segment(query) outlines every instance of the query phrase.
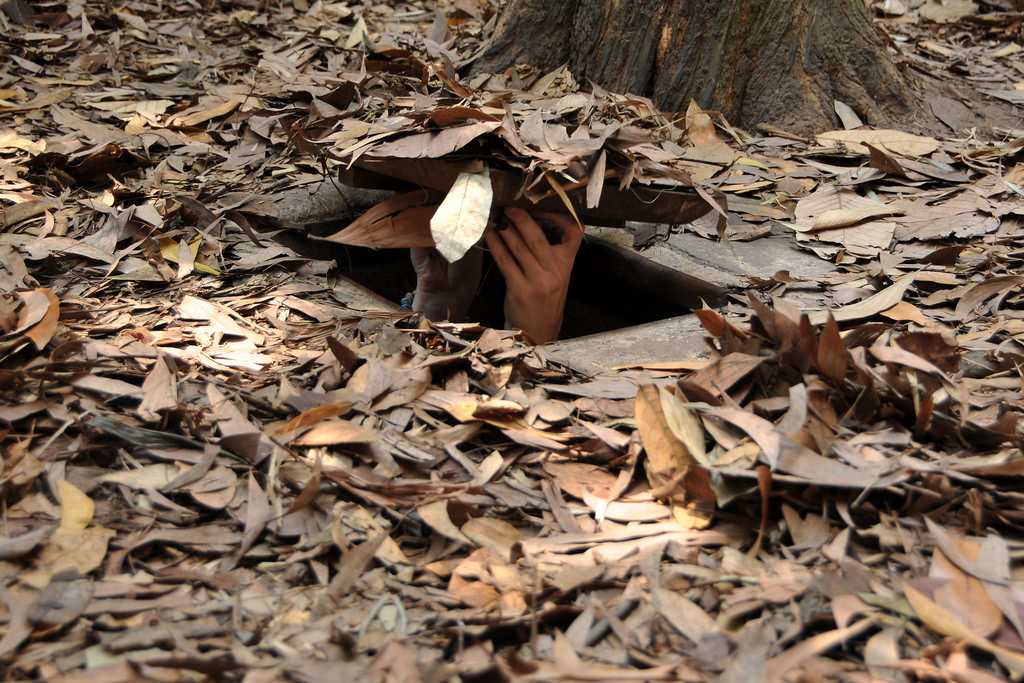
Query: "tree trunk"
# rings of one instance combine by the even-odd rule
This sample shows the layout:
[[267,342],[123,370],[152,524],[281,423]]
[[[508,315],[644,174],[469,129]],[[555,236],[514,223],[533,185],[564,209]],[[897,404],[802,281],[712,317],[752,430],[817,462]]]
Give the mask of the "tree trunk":
[[898,122],[902,128],[929,123],[913,92],[913,83],[896,67],[862,0],[513,0],[500,21],[493,44],[473,69],[494,72],[525,62],[548,70],[567,63],[579,80],[589,79],[609,89],[650,96],[664,111],[683,111],[692,98],[705,109],[721,111],[731,123],[751,128],[761,122],[800,132],[835,128],[839,123],[833,106],[836,99],[850,105],[866,122],[884,126]]
[[[393,192],[349,186],[331,179],[318,183],[288,190],[272,196],[273,207],[270,213],[282,226],[296,228],[312,228],[313,233],[334,232],[355,219],[373,205],[392,196]],[[316,229],[323,224],[323,230]]]

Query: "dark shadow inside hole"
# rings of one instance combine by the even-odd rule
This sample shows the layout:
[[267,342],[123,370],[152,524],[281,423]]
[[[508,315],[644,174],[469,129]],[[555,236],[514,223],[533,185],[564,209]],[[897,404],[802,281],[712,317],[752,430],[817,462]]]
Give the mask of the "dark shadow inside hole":
[[[686,314],[704,302],[717,306],[723,293],[718,288],[653,262],[634,252],[601,240],[587,238],[576,258],[566,305],[562,339],[604,332]],[[415,289],[416,279],[407,249],[387,249],[377,250],[342,246],[337,258],[339,272],[396,304]],[[470,319],[492,327],[504,328],[503,304],[505,292],[504,280],[490,257],[486,254],[481,285],[470,311]]]

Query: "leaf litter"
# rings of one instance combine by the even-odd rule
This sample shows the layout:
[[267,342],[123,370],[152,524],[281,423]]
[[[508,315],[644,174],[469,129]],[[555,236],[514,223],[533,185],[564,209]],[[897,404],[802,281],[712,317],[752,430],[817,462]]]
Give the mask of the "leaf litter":
[[[835,106],[842,128],[808,140],[776,130],[741,131],[693,104],[683,115],[661,114],[646,99],[583,88],[564,70],[458,77],[491,36],[498,6],[491,2],[217,4],[202,10],[143,2],[30,6],[16,0],[3,5],[6,61],[0,83],[0,483],[2,487],[0,656],[11,680],[405,680],[1002,680],[1024,674],[1020,589],[1022,439],[1020,234],[1024,219],[1024,130],[965,130],[959,99],[929,102],[950,135],[871,129],[846,102]],[[703,236],[741,241],[778,233],[835,266],[817,279],[755,275],[718,310],[699,310],[709,353],[585,376],[505,333],[356,305],[333,286],[334,263],[288,247],[272,198],[322,183],[324,166],[348,179],[365,172],[412,182],[422,189],[386,199],[327,239],[345,244],[407,248],[451,239],[453,257],[473,246],[493,207],[525,201],[601,224],[639,212],[629,193],[663,195],[646,218]],[[881,24],[909,64],[968,75],[993,98],[1021,105],[1020,15],[1008,3],[886,2],[873,3]],[[443,203],[460,204],[434,231],[423,230]],[[711,222],[689,222],[712,204]]]

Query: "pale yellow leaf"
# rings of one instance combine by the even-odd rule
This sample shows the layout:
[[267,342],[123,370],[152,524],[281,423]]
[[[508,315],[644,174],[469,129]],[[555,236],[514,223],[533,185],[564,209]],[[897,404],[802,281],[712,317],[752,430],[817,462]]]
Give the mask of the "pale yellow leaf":
[[460,260],[481,238],[488,222],[493,196],[489,171],[485,168],[481,173],[461,173],[436,211],[430,221],[430,230],[438,251],[450,264]]
[[83,492],[67,480],[62,479],[57,482],[57,492],[61,505],[61,522],[59,528],[65,531],[76,531],[83,530],[91,523],[95,508],[94,502]]

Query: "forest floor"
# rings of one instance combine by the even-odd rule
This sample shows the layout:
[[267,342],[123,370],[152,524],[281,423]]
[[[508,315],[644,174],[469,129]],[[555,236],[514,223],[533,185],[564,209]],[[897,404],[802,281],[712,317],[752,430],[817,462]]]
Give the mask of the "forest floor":
[[[172,0],[73,3],[8,0],[0,6],[0,659],[4,680],[485,681],[993,681],[1024,676],[1024,383],[1024,125],[963,129],[974,108],[1013,107],[1024,121],[1023,15],[990,2],[878,1],[875,14],[904,69],[969,87],[979,101],[937,97],[927,103],[949,130],[935,136],[872,130],[839,103],[836,129],[810,139],[778,130],[738,131],[711,111],[664,117],[641,99],[581,90],[566,73],[508,75],[461,84],[455,71],[487,44],[497,6],[484,1],[231,3]],[[723,306],[698,313],[709,338],[703,353],[584,375],[503,331],[472,324],[431,324],[399,309],[361,307],[340,280],[351,264],[295,247],[295,230],[274,223],[274,195],[322,182],[325,167],[381,142],[407,127],[470,120],[494,133],[501,118],[547,163],[612,119],[624,126],[607,135],[609,159],[633,159],[630,173],[679,168],[729,199],[728,215],[673,228],[715,243],[781,237],[833,264],[822,277],[798,278],[783,264],[732,289]],[[480,101],[487,90],[504,89],[504,106]]]

